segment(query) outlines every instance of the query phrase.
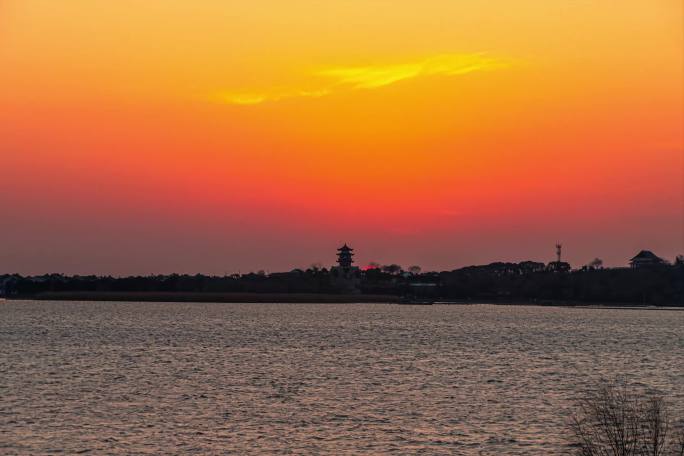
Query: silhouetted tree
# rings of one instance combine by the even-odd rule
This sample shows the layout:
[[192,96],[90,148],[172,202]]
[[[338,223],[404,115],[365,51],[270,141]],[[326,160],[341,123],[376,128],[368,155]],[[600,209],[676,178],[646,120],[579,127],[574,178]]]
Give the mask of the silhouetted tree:
[[595,259],[591,261],[588,265],[589,268],[592,269],[601,269],[603,266],[603,261],[599,258],[595,258]]
[[[447,299],[471,299],[494,302],[526,301],[549,302],[556,300],[620,304],[625,303],[684,306],[684,263],[633,269],[627,268],[584,269],[559,274],[548,270],[543,263],[527,261],[521,263],[499,262],[478,266],[470,266],[451,271],[435,272],[420,272],[412,267],[408,269],[411,274],[403,275],[399,264],[368,269],[358,273],[359,285],[364,293],[402,295],[411,289],[410,282],[435,282],[434,294]],[[297,269],[288,272],[267,274],[263,271],[241,275],[235,274],[229,276],[179,275],[134,276],[130,277],[65,276],[58,274],[24,277],[15,274],[0,276],[0,293],[4,296],[37,296],[42,293],[81,292],[222,292],[292,293],[297,292],[324,293],[332,292],[332,271],[313,265],[305,271]]]
[[389,274],[394,275],[396,275],[403,271],[402,270],[401,266],[396,264],[389,264],[391,265],[386,265],[382,266],[382,271]]
[[578,447],[577,454],[583,456],[684,456],[684,428],[681,419],[675,421],[668,413],[668,407],[662,395],[652,391],[641,391],[614,383],[602,383],[597,389],[576,401],[576,407],[571,419],[572,443]]

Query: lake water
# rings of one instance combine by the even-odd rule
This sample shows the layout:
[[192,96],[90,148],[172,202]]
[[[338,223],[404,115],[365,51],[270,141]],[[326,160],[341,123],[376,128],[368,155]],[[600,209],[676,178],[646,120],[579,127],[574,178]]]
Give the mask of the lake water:
[[92,453],[97,454],[498,454],[562,454],[568,450],[565,425],[572,400],[602,377],[618,377],[664,390],[677,405],[684,401],[684,311],[585,309],[472,305],[403,306],[384,304],[212,304],[59,302],[0,302],[0,454]]

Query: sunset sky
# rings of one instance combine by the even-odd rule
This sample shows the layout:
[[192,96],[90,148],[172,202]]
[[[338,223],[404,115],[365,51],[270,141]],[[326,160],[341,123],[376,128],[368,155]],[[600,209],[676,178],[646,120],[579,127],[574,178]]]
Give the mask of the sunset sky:
[[125,274],[275,271],[335,262],[335,249],[346,242],[356,249],[360,267],[372,261],[441,270],[496,261],[553,260],[556,240],[563,242],[565,258],[576,268],[598,256],[608,265],[623,265],[642,248],[671,260],[684,249],[684,12],[681,0],[418,0],[142,0],[0,0],[0,272]]

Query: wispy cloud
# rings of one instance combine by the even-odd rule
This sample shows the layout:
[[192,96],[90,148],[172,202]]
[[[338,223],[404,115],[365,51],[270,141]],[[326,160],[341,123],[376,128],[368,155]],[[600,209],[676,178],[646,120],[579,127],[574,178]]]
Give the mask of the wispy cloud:
[[331,78],[341,85],[348,86],[353,89],[372,89],[390,85],[397,82],[424,76],[441,75],[452,76],[465,74],[473,72],[499,68],[506,66],[505,62],[480,54],[451,54],[433,57],[416,62],[391,65],[382,65],[358,67],[341,67],[324,70],[317,74]]
[[236,92],[224,91],[217,94],[217,98],[225,103],[241,105],[252,105],[291,98],[309,97],[316,98],[325,96],[336,92],[375,89],[391,85],[399,82],[426,76],[455,76],[480,71],[484,71],[504,68],[510,65],[507,61],[490,57],[482,53],[472,54],[448,54],[436,56],[413,62],[386,65],[348,66],[326,68],[313,72],[312,76],[322,80],[318,88],[295,88],[291,89],[273,88],[244,92]]
[[284,90],[280,91],[276,90],[257,92],[228,93],[224,92],[218,94],[218,98],[223,101],[231,104],[244,105],[254,105],[269,101],[279,101],[283,99],[303,97],[318,98],[329,94],[331,90],[325,89],[317,90],[294,90],[290,91]]

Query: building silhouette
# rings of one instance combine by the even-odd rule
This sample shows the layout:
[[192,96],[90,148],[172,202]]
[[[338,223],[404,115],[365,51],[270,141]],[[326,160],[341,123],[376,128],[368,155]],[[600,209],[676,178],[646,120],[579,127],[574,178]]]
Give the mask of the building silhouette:
[[331,280],[333,288],[342,293],[360,293],[361,273],[358,267],[353,266],[354,260],[354,250],[345,243],[343,246],[337,249],[337,262],[338,266],[331,267]]
[[666,264],[665,260],[659,257],[652,252],[648,250],[642,250],[630,260],[630,264],[631,268],[640,268],[656,266]]
[[339,267],[345,270],[350,270],[354,261],[353,258],[354,255],[353,250],[355,250],[351,248],[345,243],[341,248],[337,249],[338,251],[337,255],[338,257],[337,264],[338,262]]
[[562,261],[562,244],[557,242],[555,246],[556,248],[556,261],[550,262],[547,266],[547,270],[553,272],[565,273],[570,271],[571,267],[569,263]]

